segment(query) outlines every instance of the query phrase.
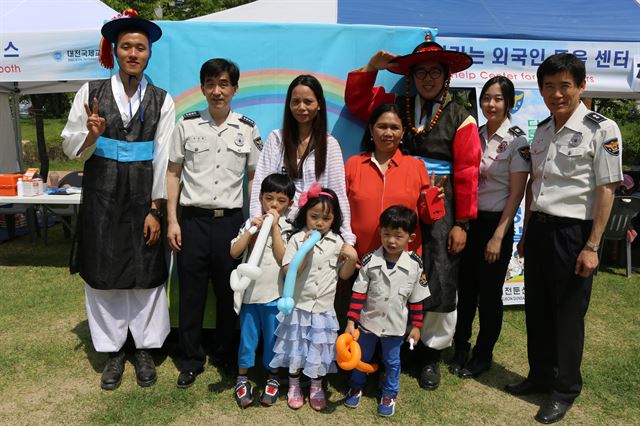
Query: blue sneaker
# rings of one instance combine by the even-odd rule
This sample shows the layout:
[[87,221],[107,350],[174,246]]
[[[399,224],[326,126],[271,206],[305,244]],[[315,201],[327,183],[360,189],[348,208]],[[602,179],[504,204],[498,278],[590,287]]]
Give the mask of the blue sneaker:
[[344,405],[349,408],[357,408],[360,402],[362,395],[362,390],[356,391],[350,389],[347,393],[345,398]]
[[389,417],[394,415],[397,398],[390,398],[386,396],[383,396],[378,407],[378,413],[380,416]]

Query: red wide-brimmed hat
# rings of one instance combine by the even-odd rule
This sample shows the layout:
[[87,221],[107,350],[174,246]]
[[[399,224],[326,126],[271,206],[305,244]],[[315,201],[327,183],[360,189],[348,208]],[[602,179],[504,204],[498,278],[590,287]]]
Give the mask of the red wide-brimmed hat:
[[110,69],[114,68],[113,49],[112,45],[116,42],[119,34],[126,29],[136,28],[141,30],[147,34],[150,43],[154,43],[162,37],[162,30],[158,25],[151,21],[141,18],[135,10],[131,9],[125,9],[122,13],[115,16],[108,22],[104,24],[101,30],[102,37],[100,45],[99,60],[103,67]]
[[408,75],[412,67],[420,63],[431,61],[436,61],[447,65],[450,73],[457,73],[470,67],[473,63],[473,59],[465,53],[461,52],[446,50],[438,43],[431,41],[431,34],[427,33],[425,41],[417,46],[411,54],[406,55],[395,58],[390,63],[390,67],[387,68],[390,72],[403,75]]

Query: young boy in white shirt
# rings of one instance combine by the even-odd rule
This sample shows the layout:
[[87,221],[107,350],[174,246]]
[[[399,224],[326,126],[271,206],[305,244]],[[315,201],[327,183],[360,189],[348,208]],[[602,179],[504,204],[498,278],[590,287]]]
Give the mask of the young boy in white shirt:
[[[407,244],[415,238],[414,232],[417,222],[417,216],[412,210],[404,206],[396,205],[386,209],[380,216],[380,228],[382,247],[365,255],[362,260],[362,267],[353,286],[353,291],[345,333],[350,333],[355,336],[356,324],[360,330],[358,342],[361,347],[362,361],[369,362],[374,353],[377,342],[380,341],[382,350],[381,358],[385,368],[385,375],[382,388],[382,396],[377,412],[382,416],[390,416],[394,414],[399,385],[400,369],[400,352],[409,318],[412,326],[406,340],[418,341],[423,323],[423,300],[430,295],[427,285],[420,256],[414,253],[406,251]],[[354,370],[351,377],[349,390],[344,403],[346,407],[355,408],[359,405],[366,379],[366,373]]]
[[235,398],[240,408],[245,408],[252,404],[253,400],[251,383],[247,379],[248,369],[254,366],[256,349],[261,335],[263,340],[263,352],[262,359],[263,365],[270,373],[263,393],[260,398],[260,403],[265,406],[270,406],[275,403],[279,394],[278,369],[272,369],[268,366],[274,356],[273,349],[275,341],[275,330],[278,324],[276,317],[278,313],[277,300],[281,295],[283,284],[283,276],[281,272],[281,263],[285,250],[286,242],[283,236],[292,226],[286,220],[286,212],[292,205],[295,192],[295,184],[286,174],[271,174],[262,181],[259,198],[261,203],[263,215],[251,218],[240,230],[237,237],[231,241],[230,255],[235,258],[241,257],[245,251],[251,252],[258,233],[252,233],[248,230],[253,226],[260,229],[267,214],[271,214],[274,218],[271,227],[271,231],[260,259],[260,266],[262,273],[259,278],[251,282],[244,291],[236,291],[234,295],[234,308],[239,315],[241,336],[238,352],[238,376],[235,388]]

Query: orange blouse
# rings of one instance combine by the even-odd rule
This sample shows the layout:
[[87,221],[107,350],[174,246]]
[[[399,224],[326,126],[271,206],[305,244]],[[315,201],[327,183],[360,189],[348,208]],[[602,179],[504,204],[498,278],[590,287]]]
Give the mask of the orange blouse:
[[[387,208],[393,205],[403,205],[414,210],[425,223],[432,223],[427,210],[425,202],[420,194],[429,188],[430,180],[423,162],[411,156],[405,155],[398,149],[390,161],[388,169],[384,175],[372,158],[372,153],[364,153],[350,157],[345,166],[346,188],[351,211],[351,224],[352,230],[356,236],[356,249],[360,258],[365,254],[381,246],[380,232],[378,227],[380,214]],[[416,239],[409,245],[409,249],[421,253],[421,231],[419,223],[415,231]]]

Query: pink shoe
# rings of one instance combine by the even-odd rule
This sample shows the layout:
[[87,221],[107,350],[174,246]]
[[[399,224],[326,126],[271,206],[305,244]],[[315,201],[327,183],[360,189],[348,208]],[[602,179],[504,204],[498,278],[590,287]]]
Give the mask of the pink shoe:
[[325,409],[327,404],[325,394],[323,389],[321,380],[312,380],[310,391],[310,397],[309,402],[312,408],[318,411]]
[[297,409],[301,408],[304,404],[304,398],[300,384],[299,379],[290,379],[288,393],[288,406],[293,409]]

